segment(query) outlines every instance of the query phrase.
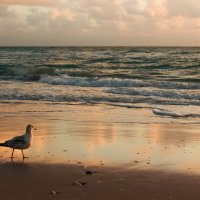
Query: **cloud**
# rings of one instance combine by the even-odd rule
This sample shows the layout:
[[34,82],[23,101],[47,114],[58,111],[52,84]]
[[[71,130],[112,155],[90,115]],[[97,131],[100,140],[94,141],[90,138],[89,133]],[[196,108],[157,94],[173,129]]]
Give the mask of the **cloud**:
[[59,0],[0,0],[0,5],[23,5],[38,6],[54,6],[58,4],[59,2]]
[[159,19],[159,18],[163,18],[167,17],[168,13],[168,11],[165,5],[166,1],[164,0],[149,0],[146,7],[146,14],[149,16]]
[[[0,45],[11,44],[42,45],[132,45],[164,45],[169,44],[174,45],[186,42],[193,44],[200,44],[200,42],[197,36],[200,32],[200,11],[197,5],[198,0],[182,0],[180,5],[180,0],[109,0],[75,0],[77,1],[61,0],[57,1],[53,0],[37,0],[33,1],[27,0],[0,0],[0,20],[1,24],[0,35]],[[186,38],[190,36],[190,41]]]
[[174,16],[191,17],[200,17],[200,4],[199,0],[180,0],[182,1],[176,0],[167,0],[166,3],[166,8],[168,9],[170,16]]
[[3,19],[5,20],[6,18],[15,17],[15,13],[11,12],[8,7],[9,6],[1,6],[0,4],[0,20],[4,20]]

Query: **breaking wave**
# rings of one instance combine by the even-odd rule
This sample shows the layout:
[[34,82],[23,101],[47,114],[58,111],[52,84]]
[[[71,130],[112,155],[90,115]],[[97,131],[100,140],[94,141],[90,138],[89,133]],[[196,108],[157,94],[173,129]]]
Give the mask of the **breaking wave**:
[[41,75],[40,82],[52,84],[57,85],[71,85],[75,86],[92,87],[152,87],[168,89],[200,89],[200,84],[179,82],[158,81],[147,81],[139,79],[131,79],[111,78],[98,78],[78,77],[74,77],[66,75],[58,76]]

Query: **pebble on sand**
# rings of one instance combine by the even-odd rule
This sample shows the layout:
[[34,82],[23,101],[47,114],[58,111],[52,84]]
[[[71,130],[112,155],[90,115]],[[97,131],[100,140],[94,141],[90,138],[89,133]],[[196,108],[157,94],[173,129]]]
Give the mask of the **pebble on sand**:
[[53,190],[49,193],[52,195],[57,195],[55,194],[59,193],[54,190]]
[[85,172],[85,174],[90,175],[92,174],[92,171],[88,170]]

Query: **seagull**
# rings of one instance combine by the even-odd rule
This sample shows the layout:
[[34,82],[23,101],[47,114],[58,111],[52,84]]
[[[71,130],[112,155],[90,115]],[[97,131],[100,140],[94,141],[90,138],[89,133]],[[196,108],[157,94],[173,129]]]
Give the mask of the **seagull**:
[[0,146],[12,148],[13,149],[12,151],[11,158],[13,158],[14,150],[17,149],[21,150],[23,158],[24,159],[25,157],[23,151],[24,149],[28,149],[30,146],[31,145],[32,133],[33,126],[29,124],[29,125],[26,126],[26,131],[24,135],[18,136],[15,137],[9,140],[4,142],[5,143],[0,143]]

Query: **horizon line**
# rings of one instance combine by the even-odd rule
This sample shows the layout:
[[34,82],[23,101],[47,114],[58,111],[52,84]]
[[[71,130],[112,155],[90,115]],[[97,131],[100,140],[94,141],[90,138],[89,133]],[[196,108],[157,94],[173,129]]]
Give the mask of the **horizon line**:
[[126,47],[132,47],[137,48],[141,47],[158,48],[158,47],[163,48],[194,48],[200,48],[200,45],[195,46],[191,45],[154,45],[156,46],[152,45],[0,45],[0,48],[9,47],[39,47],[44,48],[46,47],[51,48],[61,47],[66,48],[83,47],[81,48],[85,47],[87,48],[98,47],[105,48],[114,47],[118,48],[117,47],[121,48]]

